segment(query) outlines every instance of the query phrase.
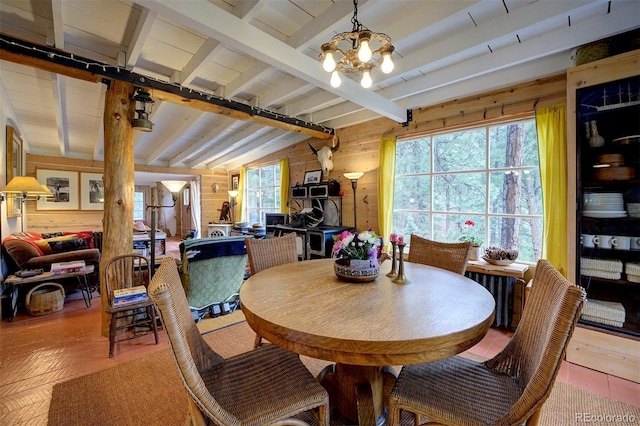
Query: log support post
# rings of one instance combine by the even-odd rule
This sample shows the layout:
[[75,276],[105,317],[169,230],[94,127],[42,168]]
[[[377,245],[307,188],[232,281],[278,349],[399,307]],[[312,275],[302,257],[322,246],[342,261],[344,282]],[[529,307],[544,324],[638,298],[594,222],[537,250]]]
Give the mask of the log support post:
[[105,96],[104,127],[104,205],[102,259],[100,265],[100,271],[102,315],[101,332],[103,336],[108,336],[110,317],[106,313],[107,301],[105,275],[106,263],[115,256],[132,252],[133,246],[133,210],[134,188],[134,131],[131,123],[134,113],[133,86],[124,82],[112,80]]

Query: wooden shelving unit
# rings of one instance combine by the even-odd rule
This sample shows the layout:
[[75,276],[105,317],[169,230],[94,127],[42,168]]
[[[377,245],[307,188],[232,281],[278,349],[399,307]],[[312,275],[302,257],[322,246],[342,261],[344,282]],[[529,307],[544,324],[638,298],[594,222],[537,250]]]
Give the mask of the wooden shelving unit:
[[[640,237],[640,218],[624,217],[588,217],[583,214],[583,195],[588,192],[601,193],[622,193],[626,195],[628,191],[640,187],[640,144],[636,138],[630,138],[625,142],[620,142],[620,137],[640,135],[640,51],[636,50],[582,65],[567,71],[567,121],[568,133],[567,156],[568,178],[568,279],[586,288],[588,299],[620,303],[625,309],[625,319],[621,327],[581,320],[567,350],[567,361],[640,383],[640,284],[628,280],[623,270],[618,279],[607,279],[581,274],[581,259],[586,258],[599,260],[640,263],[640,251],[582,247],[580,234],[595,234]],[[597,180],[594,166],[602,156],[609,154],[624,156],[624,165],[635,170],[635,176],[623,177],[607,180]],[[606,139],[601,147],[590,144],[587,135],[588,122],[597,121],[599,134]]]

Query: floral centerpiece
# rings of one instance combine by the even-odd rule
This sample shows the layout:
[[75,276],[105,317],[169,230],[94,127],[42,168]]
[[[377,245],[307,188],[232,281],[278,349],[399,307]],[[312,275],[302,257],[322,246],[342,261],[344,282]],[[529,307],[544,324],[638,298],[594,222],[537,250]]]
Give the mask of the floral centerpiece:
[[480,246],[483,242],[483,238],[476,234],[475,226],[475,222],[471,220],[466,220],[464,223],[464,228],[461,236],[458,241],[465,242],[471,242],[473,246]]
[[339,257],[334,264],[334,269],[338,278],[351,282],[364,282],[373,281],[378,276],[380,265],[378,260],[380,244],[380,238],[374,231],[368,230],[357,233],[345,231],[333,237],[334,243],[332,250],[333,256]]

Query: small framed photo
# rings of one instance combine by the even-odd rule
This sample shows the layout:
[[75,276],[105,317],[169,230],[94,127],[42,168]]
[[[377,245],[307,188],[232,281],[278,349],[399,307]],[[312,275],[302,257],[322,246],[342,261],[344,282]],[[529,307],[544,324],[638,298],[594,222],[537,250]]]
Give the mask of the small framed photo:
[[79,191],[78,172],[72,172],[56,170],[49,170],[37,169],[37,179],[40,183],[44,183],[52,193],[54,197],[41,197],[36,204],[38,210],[78,210],[79,206]]
[[104,192],[103,175],[95,173],[81,173],[80,190],[80,198],[81,210],[104,210]]
[[309,171],[305,172],[304,180],[304,184],[316,184],[321,182],[322,174],[322,170],[315,170],[313,171]]
[[239,174],[235,174],[231,176],[231,190],[235,190],[237,191],[239,187],[239,182],[240,176]]

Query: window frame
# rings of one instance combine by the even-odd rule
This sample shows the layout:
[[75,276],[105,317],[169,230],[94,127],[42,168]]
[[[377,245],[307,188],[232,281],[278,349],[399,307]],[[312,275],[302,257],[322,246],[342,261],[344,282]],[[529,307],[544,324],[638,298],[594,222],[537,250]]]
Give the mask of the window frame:
[[[492,175],[496,173],[518,172],[523,173],[536,173],[539,181],[539,157],[536,165],[525,165],[517,167],[508,167],[504,165],[497,167],[491,167],[491,128],[498,126],[504,126],[514,123],[526,122],[535,125],[535,115],[533,113],[520,115],[508,119],[488,120],[470,125],[458,126],[399,137],[395,143],[399,144],[420,139],[429,139],[429,171],[397,174],[398,156],[396,149],[396,170],[394,170],[394,203],[392,211],[392,225],[396,228],[397,213],[403,214],[426,215],[429,222],[428,234],[422,233],[418,235],[433,239],[452,242],[458,241],[445,238],[436,234],[436,218],[446,216],[459,218],[462,223],[467,216],[472,219],[479,218],[484,222],[484,229],[481,235],[484,247],[489,246],[492,221],[508,218],[540,221],[541,236],[544,230],[542,203],[542,196],[540,196],[539,214],[494,212],[492,205]],[[484,129],[485,141],[485,155],[484,164],[485,168],[479,169],[435,171],[434,139],[436,136],[478,129]],[[484,173],[484,212],[453,211],[441,210],[435,205],[434,190],[437,176],[452,175],[468,175],[472,173]],[[397,208],[396,187],[398,177],[404,178],[419,177],[427,177],[430,185],[428,208],[420,209]],[[539,242],[533,244],[533,248],[542,251],[542,238]],[[539,259],[532,260],[519,260],[519,262],[532,264]],[[526,238],[534,237],[530,231]],[[520,229],[523,225],[519,223]]]
[[[280,199],[281,171],[279,162],[273,162],[275,163],[264,164],[259,166],[247,168],[245,172],[245,181],[243,197],[243,211],[245,219],[253,223],[263,223],[264,213],[279,213],[282,200]],[[261,185],[256,188],[251,188],[249,175],[252,171],[265,169],[268,168],[273,168],[274,180],[276,175],[278,177],[277,182],[273,185]],[[254,189],[258,191],[262,190],[264,188],[269,188],[273,190],[275,207],[264,207],[259,205],[255,207],[250,205],[251,199],[249,196],[250,191]],[[252,212],[257,213],[259,220],[252,220],[251,218]]]

